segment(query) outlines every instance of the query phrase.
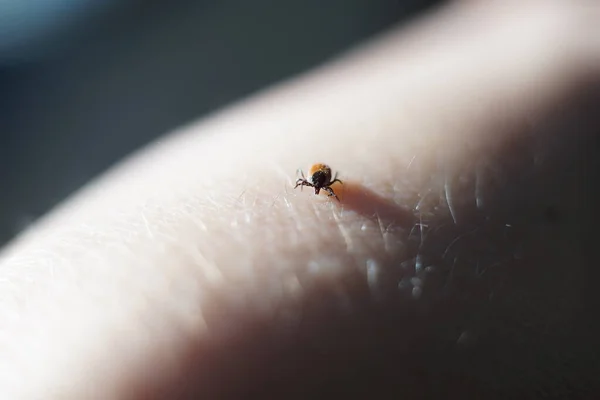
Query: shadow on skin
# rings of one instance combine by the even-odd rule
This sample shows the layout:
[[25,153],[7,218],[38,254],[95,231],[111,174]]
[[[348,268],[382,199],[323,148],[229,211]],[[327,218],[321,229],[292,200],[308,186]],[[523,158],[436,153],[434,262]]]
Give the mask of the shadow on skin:
[[378,194],[364,186],[350,181],[345,181],[343,185],[338,183],[334,184],[332,188],[338,196],[342,205],[345,210],[350,210],[370,218],[376,218],[391,223],[410,228],[416,223],[416,218],[412,212],[408,209],[400,206],[392,201]]

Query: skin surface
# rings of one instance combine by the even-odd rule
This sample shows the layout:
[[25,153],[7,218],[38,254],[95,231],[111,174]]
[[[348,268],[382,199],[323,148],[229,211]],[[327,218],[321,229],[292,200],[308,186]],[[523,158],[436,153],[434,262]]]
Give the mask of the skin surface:
[[[385,36],[334,62],[173,133],[126,161],[67,201],[3,250],[0,261],[0,393],[8,399],[264,398],[334,398],[349,394],[365,398],[421,398],[425,396],[483,398],[552,396],[589,399],[600,392],[598,300],[595,241],[595,186],[600,70],[600,6],[594,1],[538,1],[522,2],[458,2]],[[323,161],[339,172],[344,185],[333,186],[341,202],[293,189],[296,168]]]

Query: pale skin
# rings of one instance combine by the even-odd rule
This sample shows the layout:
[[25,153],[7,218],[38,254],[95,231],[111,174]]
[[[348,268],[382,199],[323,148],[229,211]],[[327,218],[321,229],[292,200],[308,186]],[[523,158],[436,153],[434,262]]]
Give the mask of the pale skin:
[[[597,294],[592,282],[597,274],[587,259],[595,209],[590,192],[589,142],[599,127],[597,113],[587,100],[600,78],[600,6],[594,1],[458,3],[377,40],[331,64],[270,90],[170,135],[119,166],[59,207],[3,250],[0,256],[0,388],[3,398],[118,399],[224,397],[245,394],[280,398],[392,393],[411,399],[426,395],[493,397],[509,393],[597,393],[598,360]],[[326,161],[343,181],[339,202],[308,191],[293,190],[296,169]]]

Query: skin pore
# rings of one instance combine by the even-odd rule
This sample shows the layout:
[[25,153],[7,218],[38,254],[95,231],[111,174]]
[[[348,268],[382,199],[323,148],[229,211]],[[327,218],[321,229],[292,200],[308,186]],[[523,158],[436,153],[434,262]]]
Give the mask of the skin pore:
[[[593,317],[597,298],[587,254],[594,210],[589,189],[597,127],[597,86],[600,75],[599,6],[589,1],[540,2],[456,3],[377,40],[317,70],[273,88],[163,138],[91,184],[14,241],[0,253],[0,392],[10,398],[113,399],[261,397],[308,398],[345,395],[415,398],[430,396],[500,397],[517,394],[589,395],[598,392],[598,326]],[[308,191],[293,190],[296,169],[324,161],[340,174],[339,203]]]

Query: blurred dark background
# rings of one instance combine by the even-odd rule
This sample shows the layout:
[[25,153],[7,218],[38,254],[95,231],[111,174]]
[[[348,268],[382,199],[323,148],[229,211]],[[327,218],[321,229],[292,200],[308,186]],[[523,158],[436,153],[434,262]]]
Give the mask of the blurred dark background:
[[324,62],[361,41],[435,5],[436,0],[221,0],[29,0],[3,0],[0,7],[0,245],[81,186],[133,151],[168,131],[262,88]]

